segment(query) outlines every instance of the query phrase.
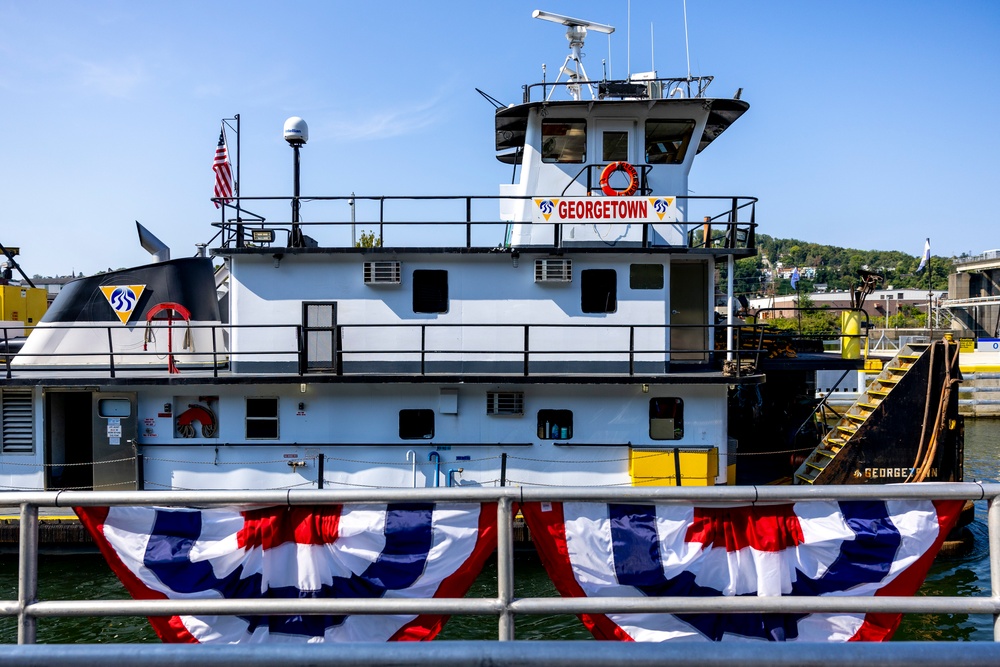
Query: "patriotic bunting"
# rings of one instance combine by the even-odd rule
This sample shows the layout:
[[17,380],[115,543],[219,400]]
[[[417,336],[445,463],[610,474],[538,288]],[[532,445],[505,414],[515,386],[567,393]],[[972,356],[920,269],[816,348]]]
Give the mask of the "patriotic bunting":
[[[779,505],[719,508],[671,504],[527,503],[521,508],[548,573],[563,596],[664,596],[913,595],[922,583],[938,549],[958,517],[963,501],[884,501],[812,502]],[[900,614],[756,614],[586,614],[580,617],[596,638],[630,641],[699,640],[842,641],[878,641],[890,639],[901,618]]]
[[[240,511],[236,509],[201,510],[146,507],[76,508],[76,512],[91,533],[109,564],[136,599],[233,599],[252,600],[266,598],[422,598],[463,596],[496,546],[496,505],[410,503],[369,506],[280,507]],[[163,641],[200,643],[385,641],[433,639],[447,618],[433,615],[409,616],[357,615],[346,616],[241,616],[149,618],[154,628]]]

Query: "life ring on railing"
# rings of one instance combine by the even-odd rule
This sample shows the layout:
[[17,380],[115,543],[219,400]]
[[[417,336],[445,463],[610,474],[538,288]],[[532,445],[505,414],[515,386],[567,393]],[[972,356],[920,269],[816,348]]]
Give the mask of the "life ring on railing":
[[[627,162],[621,161],[616,161],[607,165],[602,172],[600,180],[600,185],[605,195],[610,196],[632,196],[638,190],[639,180],[637,171],[633,165]],[[623,190],[617,190],[609,185],[609,180],[612,174],[619,170],[625,173],[629,181],[628,186]]]
[[180,414],[177,418],[177,429],[181,438],[191,438],[195,437],[195,429],[193,423],[198,421],[201,425],[202,435],[206,438],[214,438],[217,431],[217,420],[214,412],[207,407],[199,404],[189,404],[189,409]]
[[191,314],[187,308],[177,302],[162,302],[150,308],[146,315],[146,328],[144,338],[143,350],[147,351],[148,343],[154,340],[152,329],[152,322],[156,315],[162,312],[167,311],[168,341],[167,349],[168,355],[168,373],[173,374],[180,374],[173,357],[172,340],[172,324],[175,318],[174,313],[187,324],[183,345],[183,349],[193,349],[190,325]]

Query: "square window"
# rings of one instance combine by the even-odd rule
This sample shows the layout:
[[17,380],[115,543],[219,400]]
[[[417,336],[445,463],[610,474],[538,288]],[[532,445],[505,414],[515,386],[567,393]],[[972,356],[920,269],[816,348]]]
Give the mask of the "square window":
[[571,410],[553,409],[538,410],[537,423],[537,434],[539,439],[566,440],[573,438],[573,415]]
[[634,290],[643,289],[663,289],[664,285],[664,273],[663,266],[659,264],[632,264],[630,267],[630,288]]
[[612,269],[590,269],[581,271],[581,307],[583,313],[606,313],[615,312],[617,308],[617,300],[616,296],[617,286],[616,271]]
[[429,439],[434,437],[434,412],[430,409],[404,409],[399,411],[399,437],[402,439]]
[[278,398],[274,397],[267,398],[246,398],[246,439],[277,439],[279,434],[278,423]]
[[683,436],[683,399],[672,397],[657,397],[651,399],[649,404],[650,438],[656,440],[680,440]]
[[554,120],[542,120],[542,162],[573,163],[584,163],[586,158],[586,122],[581,120],[552,119]]
[[445,313],[448,309],[448,272],[444,270],[414,270],[413,275],[413,312],[418,313]]
[[694,120],[648,120],[645,127],[645,155],[647,164],[678,164],[683,162],[687,149],[690,144],[695,125]]
[[628,132],[622,131],[605,131],[602,136],[602,158],[604,162],[624,161],[628,161]]

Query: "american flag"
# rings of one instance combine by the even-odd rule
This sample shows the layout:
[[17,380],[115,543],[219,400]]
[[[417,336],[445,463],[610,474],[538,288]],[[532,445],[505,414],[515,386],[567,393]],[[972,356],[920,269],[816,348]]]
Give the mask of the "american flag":
[[[223,131],[220,131],[220,136],[213,164],[213,169],[215,176],[214,197],[221,198],[224,202],[228,203],[232,201],[233,191],[233,184],[232,171],[229,159]],[[215,203],[216,208],[220,208],[220,204],[217,200]]]

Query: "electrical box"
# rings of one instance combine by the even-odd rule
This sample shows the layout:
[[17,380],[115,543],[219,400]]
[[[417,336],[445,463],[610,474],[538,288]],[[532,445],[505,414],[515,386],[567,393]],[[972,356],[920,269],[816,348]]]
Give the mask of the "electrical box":
[[[651,449],[630,448],[629,469],[633,486],[704,486],[715,485],[719,467],[719,456],[717,447],[699,448]],[[680,483],[677,482],[678,470],[680,474]]]
[[33,327],[41,319],[47,308],[47,291],[42,288],[33,288],[25,286],[3,285],[0,288],[0,321],[11,321],[22,322],[27,327]]

